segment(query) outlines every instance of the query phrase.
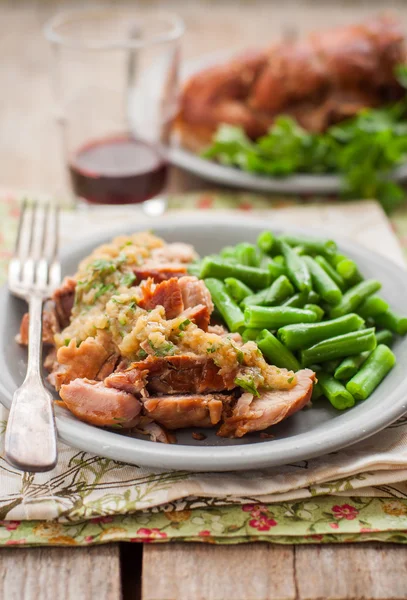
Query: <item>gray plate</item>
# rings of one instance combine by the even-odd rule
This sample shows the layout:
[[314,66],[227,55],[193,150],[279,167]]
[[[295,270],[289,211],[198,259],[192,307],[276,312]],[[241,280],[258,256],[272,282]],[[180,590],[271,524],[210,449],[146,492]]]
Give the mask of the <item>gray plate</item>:
[[[204,430],[208,436],[205,441],[194,441],[189,430],[177,433],[178,445],[166,445],[96,428],[79,421],[65,409],[56,407],[57,423],[60,439],[73,447],[128,463],[154,467],[212,471],[237,470],[285,464],[317,456],[334,451],[374,434],[401,416],[407,409],[407,384],[406,377],[407,355],[407,339],[397,341],[394,348],[398,359],[396,367],[370,398],[346,412],[338,413],[325,401],[317,401],[311,409],[305,409],[272,428],[273,440],[262,440],[254,433],[240,440],[219,439],[212,430]],[[215,215],[199,215],[199,219],[188,217],[162,219],[163,223],[155,227],[155,232],[170,242],[181,241],[192,243],[201,255],[218,251],[224,246],[242,241],[254,242],[259,232],[268,225],[263,220],[244,217],[229,218],[227,226],[218,222]],[[13,391],[22,382],[26,366],[26,352],[13,341],[25,306],[23,302],[12,298],[4,287],[0,292],[0,327],[1,335],[0,358],[0,399],[6,407],[10,406]],[[337,240],[341,250],[355,259],[366,277],[377,277],[383,282],[383,295],[396,310],[404,311],[407,294],[407,276],[404,271],[386,259],[346,240]],[[94,246],[115,235],[118,231],[92,240],[85,240],[63,256],[63,270],[65,274],[75,272],[78,261],[90,252]],[[325,237],[323,232],[310,231],[306,234]],[[288,229],[284,231],[300,231]]]
[[[284,177],[275,177],[250,173],[231,167],[225,166],[203,158],[181,147],[174,146],[168,149],[168,155],[171,163],[198,176],[214,182],[234,187],[272,193],[301,194],[335,194],[341,191],[341,179],[335,175],[327,175],[303,174]],[[182,67],[181,78],[184,83],[192,75],[210,66],[221,64],[242,53],[242,49],[234,49],[225,51],[211,53],[186,62]],[[404,181],[407,177],[407,165],[403,165],[393,171],[392,178],[396,181]]]

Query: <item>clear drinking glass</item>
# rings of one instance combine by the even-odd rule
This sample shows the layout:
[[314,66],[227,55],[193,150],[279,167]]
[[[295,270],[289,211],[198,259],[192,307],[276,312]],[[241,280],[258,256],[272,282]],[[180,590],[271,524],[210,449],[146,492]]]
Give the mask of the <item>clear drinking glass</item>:
[[72,188],[76,198],[88,204],[110,205],[143,203],[150,213],[162,211],[168,169],[166,150],[171,141],[171,124],[177,110],[179,80],[180,42],[184,29],[182,19],[169,13],[140,11],[136,8],[119,8],[115,6],[64,11],[50,20],[43,30],[53,49],[53,80],[56,93],[58,121],[61,129],[64,155],[70,176]]

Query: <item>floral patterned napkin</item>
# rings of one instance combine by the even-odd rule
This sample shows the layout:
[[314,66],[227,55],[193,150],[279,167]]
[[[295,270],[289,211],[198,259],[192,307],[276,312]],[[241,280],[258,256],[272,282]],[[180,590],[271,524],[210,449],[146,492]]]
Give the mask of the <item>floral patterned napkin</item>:
[[[165,472],[127,465],[81,452],[60,444],[59,466],[49,474],[22,474],[12,469],[0,455],[0,545],[61,545],[68,544],[83,545],[113,541],[162,541],[177,540],[219,543],[237,543],[256,540],[284,543],[332,542],[377,540],[407,543],[407,417],[377,435],[347,449],[320,458],[281,467],[241,473],[192,473],[176,471]],[[262,213],[274,225],[288,221],[293,224],[323,226],[327,231],[348,235],[377,250],[377,240],[381,239],[380,250],[402,264],[403,258],[390,226],[378,205],[372,202],[345,204],[332,203],[299,205],[293,201],[271,199],[245,194],[224,195],[205,193],[178,197],[171,200],[170,209],[238,209],[247,211],[268,210]],[[125,222],[127,228],[131,219],[127,211],[110,209],[79,213],[65,212],[61,228],[63,244],[69,244],[82,237]],[[0,205],[0,267],[3,278],[19,214],[16,197],[4,196]],[[393,224],[403,245],[407,240],[407,212],[401,211],[394,217]],[[0,444],[7,417],[5,409],[0,408]],[[141,216],[135,213],[135,222],[140,223]]]

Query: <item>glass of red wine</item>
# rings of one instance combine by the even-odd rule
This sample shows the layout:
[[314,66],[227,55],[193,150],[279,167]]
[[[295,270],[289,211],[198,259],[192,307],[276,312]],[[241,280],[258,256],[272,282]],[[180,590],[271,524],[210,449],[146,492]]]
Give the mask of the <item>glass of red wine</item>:
[[138,8],[113,6],[70,10],[60,13],[46,24],[44,31],[53,51],[53,77],[56,94],[58,123],[60,127],[64,155],[73,192],[80,205],[116,205],[141,204],[149,214],[160,214],[165,208],[165,193],[168,168],[167,155],[171,140],[171,126],[177,111],[180,55],[180,42],[184,29],[182,20],[176,15]]

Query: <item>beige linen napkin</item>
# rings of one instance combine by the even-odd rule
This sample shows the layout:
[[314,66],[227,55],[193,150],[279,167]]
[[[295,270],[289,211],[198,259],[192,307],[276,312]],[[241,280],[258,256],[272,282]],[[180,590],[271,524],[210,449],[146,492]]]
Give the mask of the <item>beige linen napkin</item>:
[[[268,503],[327,494],[340,495],[407,497],[407,428],[407,418],[403,418],[380,433],[349,448],[315,459],[281,467],[236,473],[206,473],[168,472],[126,465],[78,451],[61,444],[59,463],[52,473],[44,474],[21,474],[8,466],[4,459],[0,456],[0,519],[49,519],[61,517],[71,520],[87,518],[105,514],[124,514],[161,505],[178,500],[193,498],[196,506],[200,506],[200,498],[212,498],[215,503],[258,501]],[[388,221],[379,206],[373,202],[299,206],[251,213],[260,215],[266,228],[287,225],[320,228],[328,235],[343,235],[383,254],[400,264],[404,264],[402,253]],[[136,209],[109,208],[62,214],[61,241],[65,247],[74,246],[77,241],[122,227],[126,229],[142,225],[151,228],[155,221],[146,220]],[[0,407],[0,441],[4,431],[6,411]],[[217,211],[216,216],[227,224],[230,213]],[[179,221],[183,219],[186,213],[179,213]]]

